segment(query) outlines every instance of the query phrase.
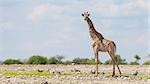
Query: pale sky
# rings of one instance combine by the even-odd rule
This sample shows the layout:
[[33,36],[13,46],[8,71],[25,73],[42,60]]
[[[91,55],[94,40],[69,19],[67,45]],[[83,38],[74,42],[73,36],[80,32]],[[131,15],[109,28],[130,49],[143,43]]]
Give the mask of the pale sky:
[[[126,62],[134,61],[134,55],[139,54],[142,58],[141,62],[148,60],[147,54],[150,54],[150,22],[150,18],[148,12],[148,4],[149,4],[148,0],[0,0],[0,60],[4,60],[8,58],[19,59],[26,59],[33,55],[39,55],[48,57],[58,55],[56,54],[64,55],[66,60],[68,59],[72,59],[76,57],[90,58],[94,58],[92,46],[92,40],[89,35],[87,23],[83,19],[81,15],[84,11],[89,11],[91,15],[90,17],[93,22],[96,29],[99,32],[107,39],[113,40],[117,46],[117,54],[122,55],[120,56],[128,61]],[[100,53],[99,58],[103,62],[109,58],[108,54]]]

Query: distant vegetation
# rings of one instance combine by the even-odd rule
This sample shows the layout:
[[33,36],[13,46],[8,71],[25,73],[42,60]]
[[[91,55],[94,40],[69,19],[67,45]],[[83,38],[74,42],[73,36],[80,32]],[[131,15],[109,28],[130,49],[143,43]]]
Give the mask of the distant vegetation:
[[[122,59],[120,55],[116,55],[117,63],[122,65],[126,65],[127,64],[126,59]],[[106,60],[104,64],[109,65],[107,64],[112,64],[112,60],[108,59],[110,60]]]
[[47,64],[47,58],[42,56],[32,56],[28,59],[27,64]]
[[150,60],[145,62],[144,61],[144,65],[150,65]]
[[137,59],[129,64],[133,65],[139,65],[139,60],[142,58],[138,55],[135,55],[134,58]]
[[22,64],[24,63],[19,60],[13,59],[8,59],[4,61],[3,64]]
[[[0,63],[5,64],[66,64],[64,65],[73,64],[86,64],[91,65],[95,64],[95,60],[94,58],[88,59],[90,58],[79,58],[79,57],[72,59],[74,60],[69,60],[63,61],[63,60],[65,57],[61,55],[51,56],[53,57],[46,57],[37,55],[33,55],[35,56],[31,56],[28,60],[27,58],[27,61],[21,61],[18,59],[7,59],[4,61]],[[141,58],[139,55],[135,55],[134,57],[135,59],[136,60],[129,63],[126,62],[126,59],[121,58],[121,57],[120,55],[116,55],[117,63],[121,65],[128,65],[126,64],[134,65],[138,65],[140,64],[139,61]],[[106,60],[104,63],[100,62],[98,63],[101,64],[107,65],[112,64],[112,61],[110,60]],[[150,65],[150,59],[149,61],[146,61],[142,64],[145,65]],[[150,55],[148,55],[148,58],[150,58]]]

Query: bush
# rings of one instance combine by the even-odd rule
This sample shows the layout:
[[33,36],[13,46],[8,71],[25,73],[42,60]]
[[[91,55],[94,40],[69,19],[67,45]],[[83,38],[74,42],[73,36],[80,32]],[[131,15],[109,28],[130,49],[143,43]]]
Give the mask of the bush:
[[142,58],[137,54],[136,54],[134,58],[135,58],[137,62]]
[[144,61],[143,65],[150,65],[150,60],[145,62]]
[[47,62],[47,58],[42,56],[37,56],[39,55],[35,56],[32,56],[28,59],[27,64],[46,64]]
[[[94,59],[82,58],[75,58],[75,60],[74,58],[72,62],[76,64],[95,64],[95,59],[93,58]],[[101,64],[103,63],[99,61],[99,64]]]
[[22,64],[24,63],[19,60],[13,59],[8,59],[4,61],[3,64]]
[[[88,59],[87,64],[93,64],[91,65],[96,64],[95,62],[95,58],[93,58],[89,60]],[[102,63],[99,59],[99,64],[103,64]]]
[[132,62],[131,61],[130,65],[138,65],[140,64],[136,61]]
[[108,59],[110,60],[106,60],[104,63],[105,65],[109,65],[112,64],[112,60]]
[[72,64],[72,61],[67,61],[63,62],[63,64],[67,65]]
[[2,61],[0,61],[0,64],[2,64]]
[[60,62],[58,63],[62,63],[62,59],[66,58],[65,57],[61,55],[56,55],[55,58]]
[[60,63],[58,59],[55,58],[57,57],[50,57],[48,60],[48,64],[59,64]]
[[127,64],[126,59],[122,59],[120,55],[116,55],[117,60],[118,64],[125,65]]
[[87,58],[74,58],[73,61],[73,63],[78,64],[86,64],[89,59]]
[[[122,59],[120,55],[116,55],[116,60],[118,64],[125,65],[127,64],[126,59]],[[111,64],[112,64],[112,60],[108,59],[110,60],[106,60],[104,64],[106,65]]]

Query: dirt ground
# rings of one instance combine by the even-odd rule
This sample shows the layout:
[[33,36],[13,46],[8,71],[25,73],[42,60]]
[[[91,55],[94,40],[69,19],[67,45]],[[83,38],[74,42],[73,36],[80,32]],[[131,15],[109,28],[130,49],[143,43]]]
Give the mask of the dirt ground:
[[[99,75],[97,76],[94,75],[95,65],[0,65],[0,84],[150,84],[150,66],[142,65],[120,65],[120,68],[122,72],[122,76],[119,76],[119,74],[117,68],[116,69],[116,77],[111,77],[112,73],[112,65],[99,65]],[[46,75],[38,75],[16,74],[12,73],[15,72],[15,73],[22,72],[20,73],[29,72],[38,72],[38,74],[41,73],[46,73]],[[3,74],[6,73],[9,72],[12,74]],[[53,74],[51,75],[48,74]]]

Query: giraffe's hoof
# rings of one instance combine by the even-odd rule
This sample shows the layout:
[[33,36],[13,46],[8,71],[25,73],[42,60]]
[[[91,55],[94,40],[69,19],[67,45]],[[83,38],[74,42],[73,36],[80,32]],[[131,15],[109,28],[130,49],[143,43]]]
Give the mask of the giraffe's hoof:
[[115,77],[114,73],[112,76],[113,77]]
[[120,74],[120,77],[122,77],[122,74]]
[[98,75],[95,75],[95,77],[98,77]]
[[97,77],[99,75],[97,74],[94,76]]

